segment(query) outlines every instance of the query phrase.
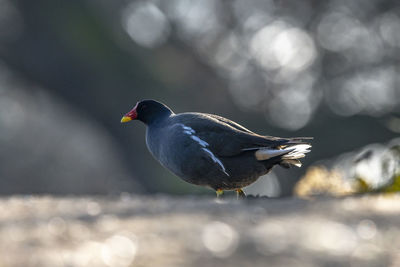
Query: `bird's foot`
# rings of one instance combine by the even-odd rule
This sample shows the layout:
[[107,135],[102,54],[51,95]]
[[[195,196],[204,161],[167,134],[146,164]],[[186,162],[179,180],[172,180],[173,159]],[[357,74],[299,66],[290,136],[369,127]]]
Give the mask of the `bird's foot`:
[[244,198],[246,198],[246,194],[245,193],[242,189],[238,188],[240,189],[236,189],[237,197],[237,199]]
[[217,198],[220,198],[224,193],[225,192],[221,189],[217,189],[216,192]]

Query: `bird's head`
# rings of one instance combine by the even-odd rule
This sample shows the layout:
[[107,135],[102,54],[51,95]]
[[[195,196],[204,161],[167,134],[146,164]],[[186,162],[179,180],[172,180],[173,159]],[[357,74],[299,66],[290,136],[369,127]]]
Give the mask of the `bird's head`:
[[154,100],[143,100],[138,102],[132,110],[127,113],[122,117],[121,122],[122,123],[128,122],[132,120],[139,120],[143,122],[148,125],[158,120],[173,114],[172,110],[165,105],[161,103]]

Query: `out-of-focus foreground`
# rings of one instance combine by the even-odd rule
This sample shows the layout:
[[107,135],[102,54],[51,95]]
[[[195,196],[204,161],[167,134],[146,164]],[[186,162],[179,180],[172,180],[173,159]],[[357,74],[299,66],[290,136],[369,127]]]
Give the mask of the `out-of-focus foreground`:
[[[313,150],[306,158],[302,169],[283,171],[277,168],[256,186],[261,194],[272,196],[291,194],[295,183],[312,163],[324,159],[343,159],[342,154],[376,143],[386,144],[400,134],[400,82],[398,73],[400,49],[400,6],[397,0],[336,0],[324,1],[306,0],[298,1],[246,0],[224,1],[212,0],[130,1],[78,0],[58,2],[49,0],[27,1],[0,0],[0,193],[72,193],[76,194],[134,192],[162,192],[174,194],[208,192],[183,182],[174,177],[153,160],[145,147],[143,126],[136,123],[120,126],[119,119],[140,99],[153,98],[163,101],[177,112],[196,111],[215,113],[232,119],[261,134],[283,136],[314,136]],[[376,173],[375,165],[369,165],[370,170],[363,173]]]
[[294,199],[250,199],[245,201],[223,200],[219,203],[207,198],[134,197],[124,194],[119,198],[88,198],[16,197],[0,199],[0,266],[39,266],[44,267],[73,266],[111,266],[115,267],[142,266],[272,266],[276,267],[299,266],[341,266],[345,267],[368,266],[400,266],[400,215],[400,197],[395,195],[355,197],[309,201]]

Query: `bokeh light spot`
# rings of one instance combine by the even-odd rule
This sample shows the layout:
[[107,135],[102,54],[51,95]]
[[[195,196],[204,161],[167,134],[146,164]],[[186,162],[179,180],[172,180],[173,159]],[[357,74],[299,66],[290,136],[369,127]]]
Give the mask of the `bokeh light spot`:
[[371,239],[375,237],[377,232],[377,228],[375,224],[372,220],[361,220],[357,227],[357,232],[360,237],[364,239]]
[[137,250],[137,244],[136,240],[133,240],[123,235],[114,235],[106,240],[102,247],[101,251],[101,255],[103,262],[107,265],[111,267],[125,267],[130,266],[135,257]]
[[170,29],[169,27],[169,23],[162,11],[156,6],[150,2],[140,3],[135,2],[127,7],[124,11],[122,18],[122,24],[126,31],[133,40],[140,45],[146,47],[151,48],[160,45],[165,41],[169,34]]
[[99,204],[97,202],[91,201],[87,203],[87,213],[92,216],[96,216],[97,215],[101,212],[101,208]]
[[207,249],[214,255],[218,257],[227,257],[233,253],[237,248],[239,236],[235,229],[229,225],[222,222],[216,221],[210,223],[205,226],[203,231],[202,238],[204,244]]
[[253,57],[266,69],[275,69],[282,68],[294,71],[300,71],[305,69],[312,64],[316,57],[316,51],[314,43],[310,36],[304,31],[298,28],[292,27],[281,21],[277,21],[263,28],[255,34],[251,41],[250,48]]

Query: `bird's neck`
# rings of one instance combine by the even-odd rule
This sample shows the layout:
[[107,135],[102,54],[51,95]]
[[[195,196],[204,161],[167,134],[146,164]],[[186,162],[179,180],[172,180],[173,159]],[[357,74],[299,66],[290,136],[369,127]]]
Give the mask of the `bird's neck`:
[[169,112],[164,112],[161,114],[156,115],[158,116],[153,116],[147,119],[147,121],[143,122],[149,127],[156,127],[160,126],[174,114],[172,111],[167,111]]

